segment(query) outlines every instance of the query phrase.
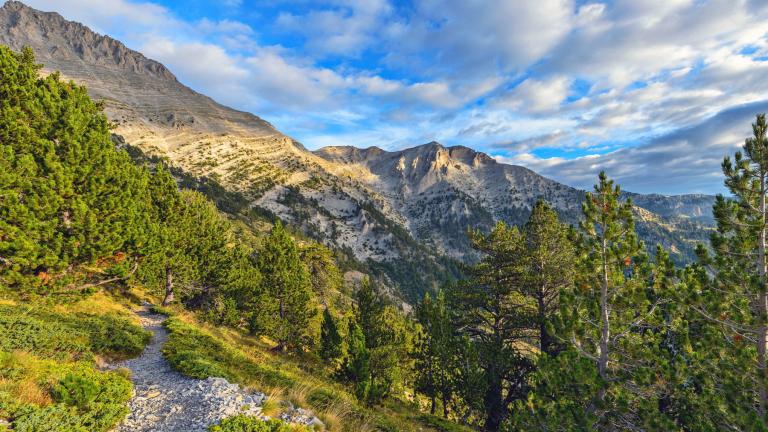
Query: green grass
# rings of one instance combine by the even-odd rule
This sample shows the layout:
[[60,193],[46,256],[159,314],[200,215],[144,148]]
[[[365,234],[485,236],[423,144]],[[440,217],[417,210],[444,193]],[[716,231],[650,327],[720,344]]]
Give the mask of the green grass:
[[271,388],[286,387],[293,387],[296,383],[295,379],[279,370],[258,363],[247,356],[241,351],[203,331],[199,328],[183,321],[175,316],[166,321],[165,326],[170,332],[169,338],[163,348],[163,354],[173,368],[185,375],[195,378],[201,379],[212,376],[225,378],[231,381],[246,384],[257,383]]

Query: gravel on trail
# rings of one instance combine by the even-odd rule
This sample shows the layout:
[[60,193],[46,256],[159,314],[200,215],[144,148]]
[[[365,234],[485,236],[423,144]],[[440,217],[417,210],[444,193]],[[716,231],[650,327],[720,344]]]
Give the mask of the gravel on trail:
[[126,368],[130,370],[135,392],[129,403],[130,412],[120,425],[114,430],[118,432],[139,432],[143,431],[166,432],[205,432],[209,426],[219,423],[225,417],[241,414],[261,417],[261,406],[267,397],[262,393],[248,391],[235,384],[229,383],[226,379],[213,377],[202,380],[186,377],[173,370],[163,357],[161,350],[168,337],[168,332],[162,325],[166,317],[151,312],[145,307],[139,314],[143,326],[154,334],[151,342],[139,357],[114,364],[109,368]]

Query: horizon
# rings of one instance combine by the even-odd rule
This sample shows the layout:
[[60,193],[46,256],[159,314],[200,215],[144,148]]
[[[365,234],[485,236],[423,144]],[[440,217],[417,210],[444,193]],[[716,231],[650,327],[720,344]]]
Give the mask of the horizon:
[[768,67],[768,6],[756,2],[690,1],[644,3],[549,0],[530,8],[521,2],[507,2],[499,8],[467,7],[458,2],[390,2],[385,0],[313,2],[293,1],[270,2],[229,0],[217,8],[199,0],[150,2],[75,0],[66,2],[31,0],[23,3],[41,10],[59,12],[65,19],[78,21],[166,65],[186,85],[226,105],[258,115],[312,150],[330,145],[399,150],[436,140],[447,147],[461,145],[487,153],[500,162],[524,166],[538,173],[577,188],[590,189],[599,171],[604,170],[628,191],[668,195],[724,192],[719,162],[741,146],[756,113],[768,111],[768,86],[757,79]]

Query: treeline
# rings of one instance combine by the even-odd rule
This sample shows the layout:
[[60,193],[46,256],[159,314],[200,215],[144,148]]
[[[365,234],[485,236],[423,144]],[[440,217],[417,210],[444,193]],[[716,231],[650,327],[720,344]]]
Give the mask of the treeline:
[[498,224],[489,234],[471,233],[472,244],[484,257],[469,269],[469,278],[432,297],[426,295],[417,311],[422,330],[416,353],[416,389],[430,400],[431,410],[480,426],[486,431],[553,430],[653,430],[662,431],[767,430],[768,382],[766,378],[768,291],[766,284],[766,182],[768,175],[768,147],[766,117],[759,114],[743,150],[722,163],[726,186],[733,196],[718,197],[713,211],[718,224],[709,248],[699,245],[697,263],[677,269],[661,246],[651,259],[636,235],[631,201],[620,201],[620,189],[603,174],[583,204],[583,221],[578,229],[560,224],[553,209],[539,201],[526,225],[519,228]]

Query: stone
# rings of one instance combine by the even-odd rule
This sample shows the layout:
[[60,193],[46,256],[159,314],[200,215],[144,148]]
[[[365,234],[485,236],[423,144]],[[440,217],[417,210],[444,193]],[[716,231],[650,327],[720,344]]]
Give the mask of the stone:
[[[154,334],[154,338],[139,357],[108,366],[109,369],[126,368],[130,370],[135,389],[134,396],[129,402],[130,412],[121,424],[116,428],[114,432],[206,432],[209,426],[219,423],[224,418],[240,414],[252,416],[266,420],[270,418],[263,415],[261,408],[267,397],[264,393],[247,390],[220,377],[211,377],[201,380],[186,377],[173,370],[162,356],[162,347],[168,338],[168,331],[162,326],[165,316],[151,313],[146,308],[139,313],[143,326]],[[288,404],[288,409],[279,417],[286,422],[311,426],[323,424],[311,412]]]

